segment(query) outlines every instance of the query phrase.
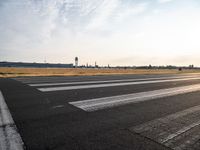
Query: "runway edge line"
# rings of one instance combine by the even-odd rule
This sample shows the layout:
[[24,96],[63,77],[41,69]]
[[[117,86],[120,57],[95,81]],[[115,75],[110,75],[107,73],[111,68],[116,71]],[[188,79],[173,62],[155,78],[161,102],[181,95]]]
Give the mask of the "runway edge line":
[[17,128],[12,117],[7,105],[3,96],[2,92],[0,90],[0,149],[5,150],[24,150],[24,144],[20,135],[17,130]]

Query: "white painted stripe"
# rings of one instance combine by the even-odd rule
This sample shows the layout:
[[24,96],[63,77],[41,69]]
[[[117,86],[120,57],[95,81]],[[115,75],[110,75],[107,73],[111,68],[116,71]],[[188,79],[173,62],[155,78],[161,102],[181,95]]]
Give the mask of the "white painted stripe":
[[0,90],[0,113],[1,111],[0,116],[0,126],[2,126],[8,124],[13,124],[14,122],[12,118],[10,113],[9,112],[8,108],[6,104],[2,94]]
[[24,149],[23,145],[24,145],[22,140],[18,132],[9,110],[5,102],[2,92],[0,90],[0,118],[1,122],[0,127],[0,149],[5,150],[22,150]]
[[37,83],[27,84],[34,87],[47,86],[52,86],[67,85],[71,85],[86,84],[101,83],[105,83],[118,82],[122,82],[137,81],[143,81],[150,80],[165,79],[172,79],[185,78],[198,77],[196,76],[183,76],[179,77],[167,77],[151,78],[146,78],[130,79],[118,80],[114,80],[98,81],[88,81],[74,82],[70,82],[54,83]]
[[110,87],[117,86],[134,85],[142,84],[159,83],[169,82],[178,81],[195,80],[200,79],[200,77],[194,77],[196,78],[191,78],[175,79],[161,80],[147,81],[129,82],[121,83],[117,83],[103,84],[87,85],[83,85],[71,86],[57,87],[53,87],[39,88],[37,89],[43,92],[58,91],[67,90],[84,89],[93,88]]
[[192,92],[200,90],[200,84],[196,84],[194,85],[184,86],[180,87],[164,89],[152,91],[136,93],[124,95],[108,97],[93,99],[80,101],[68,102],[71,104],[79,108],[89,112],[107,108],[112,107],[123,105],[131,103],[136,103],[140,102],[154,99],[159,98],[170,96],[172,96],[180,94]]
[[100,83],[104,83],[119,82],[123,82],[134,81],[138,81],[143,80],[141,81],[145,80],[156,79],[161,79],[159,78],[148,78],[144,79],[133,79],[119,80],[113,80],[99,81],[89,81],[75,82],[71,82],[57,83],[42,83],[36,84],[38,83],[29,84],[27,85],[39,87],[42,86],[51,86],[66,85],[71,85],[86,84]]

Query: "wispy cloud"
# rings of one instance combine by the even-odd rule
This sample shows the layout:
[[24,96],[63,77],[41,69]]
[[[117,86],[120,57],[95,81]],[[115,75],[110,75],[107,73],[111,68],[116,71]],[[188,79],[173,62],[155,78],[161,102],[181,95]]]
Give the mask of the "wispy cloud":
[[147,2],[142,2],[140,3],[135,3],[127,5],[124,5],[126,6],[122,7],[120,11],[118,11],[118,15],[117,19],[120,19],[120,21],[127,17],[128,17],[140,14],[146,11],[148,7],[149,3]]
[[87,27],[89,29],[96,29],[100,27],[103,27],[108,21],[112,21],[112,18],[113,14],[119,6],[120,5],[120,1],[118,0],[111,0],[109,1],[103,1],[103,3],[96,8],[97,9],[93,12],[93,14],[94,12],[93,17],[90,21]]
[[175,1],[173,0],[158,0],[159,3],[165,3]]

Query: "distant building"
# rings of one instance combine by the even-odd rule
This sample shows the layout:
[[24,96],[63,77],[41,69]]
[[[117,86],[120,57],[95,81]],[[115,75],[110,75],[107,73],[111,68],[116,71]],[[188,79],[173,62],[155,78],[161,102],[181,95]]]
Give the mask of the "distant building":
[[31,68],[73,68],[73,64],[59,64],[43,63],[34,63],[18,62],[0,62],[0,67],[16,67]]
[[95,68],[98,68],[97,62],[95,60]]

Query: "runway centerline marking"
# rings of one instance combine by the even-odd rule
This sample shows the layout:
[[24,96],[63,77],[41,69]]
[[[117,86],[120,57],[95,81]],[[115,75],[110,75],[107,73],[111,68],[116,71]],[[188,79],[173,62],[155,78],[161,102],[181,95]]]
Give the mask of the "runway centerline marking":
[[145,84],[158,83],[171,82],[180,81],[195,80],[200,79],[200,77],[196,77],[192,78],[186,78],[165,80],[161,80],[145,81],[139,81],[133,82],[117,83],[113,83],[103,84],[87,85],[82,85],[72,86],[52,87],[40,88],[36,88],[39,90],[43,92],[59,91],[68,90],[84,89],[95,88],[109,87],[118,86],[134,85]]
[[17,131],[16,125],[15,124],[13,120],[9,110],[3,96],[2,92],[0,90],[0,149],[5,150],[22,150],[24,149],[24,145],[22,140],[21,137]]
[[86,111],[89,112],[95,111],[107,108],[115,107],[118,106],[132,103],[136,103],[150,100],[160,98],[182,94],[191,92],[200,91],[200,84],[193,84],[195,85],[184,86],[172,88],[156,90],[152,91],[136,93],[123,95],[117,96],[106,97],[93,99],[77,101],[69,102],[69,104],[74,105],[74,106]]

